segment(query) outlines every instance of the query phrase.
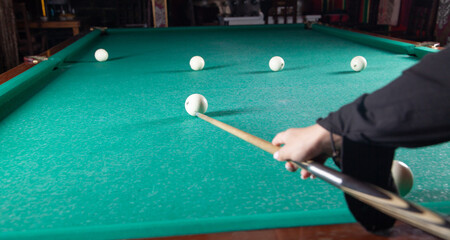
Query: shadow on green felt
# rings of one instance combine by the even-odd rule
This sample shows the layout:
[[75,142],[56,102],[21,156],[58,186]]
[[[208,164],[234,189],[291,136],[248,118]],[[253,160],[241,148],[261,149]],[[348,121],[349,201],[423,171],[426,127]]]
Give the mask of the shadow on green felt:
[[353,70],[341,71],[330,72],[327,74],[334,75],[338,75],[353,74],[357,74],[369,71],[379,71],[385,69],[382,67],[372,66],[374,67],[367,68],[360,72],[354,71]]
[[243,75],[247,75],[262,74],[270,74],[274,73],[274,72],[270,70],[266,70],[264,71],[256,71],[244,72],[240,74]]
[[[270,70],[266,70],[262,71],[253,71],[240,73],[243,75],[246,75],[251,74],[249,75],[256,74],[270,74],[275,73],[274,71]],[[279,72],[288,71],[295,71],[305,69],[311,67],[309,66],[302,66],[298,67],[293,67],[285,68]]]
[[113,61],[129,58],[133,56],[131,55],[127,56],[122,56],[110,58],[106,61]]
[[[192,121],[198,121],[197,117],[189,116],[187,112],[183,111],[179,116],[173,117],[164,118],[152,120],[138,122],[127,124],[122,124],[114,128],[116,132],[119,128],[121,132],[122,131],[134,131],[134,129],[149,129],[153,127],[159,126],[160,127],[172,125],[177,125],[181,124],[187,120]],[[245,114],[264,110],[261,108],[251,107],[253,108],[243,108],[231,110],[224,110],[220,111],[206,112],[205,114],[210,117],[217,117],[234,115]]]
[[297,67],[291,67],[285,68],[281,71],[292,71],[301,70],[309,68],[311,68],[311,66],[299,66]]
[[234,65],[232,64],[228,64],[224,65],[220,65],[214,66],[206,67],[202,70],[209,70],[220,69],[230,67]]
[[[64,63],[94,63],[99,62],[94,59],[95,60],[72,60],[68,59],[70,60],[65,60]],[[106,61],[108,62],[115,61],[128,58],[132,56],[121,56],[119,57],[110,58]]]
[[[176,70],[172,70],[156,71],[152,73],[155,73],[169,74],[172,73],[180,73],[195,72],[195,71],[189,68],[190,69]],[[201,71],[207,71],[211,70],[220,69],[232,66],[234,65],[229,64],[227,65],[222,65],[206,67]],[[199,72],[201,72],[200,70]]]
[[356,74],[359,72],[351,71],[337,71],[335,72],[329,72],[328,74],[333,75],[337,75],[352,74]]
[[207,112],[204,114],[210,117],[217,117],[233,115],[237,115],[250,113],[264,110],[261,108],[239,108],[241,109],[227,110],[219,111]]
[[184,73],[193,72],[193,70],[189,69],[186,69],[182,70],[172,70],[158,71],[151,72],[154,73],[168,74],[173,73]]

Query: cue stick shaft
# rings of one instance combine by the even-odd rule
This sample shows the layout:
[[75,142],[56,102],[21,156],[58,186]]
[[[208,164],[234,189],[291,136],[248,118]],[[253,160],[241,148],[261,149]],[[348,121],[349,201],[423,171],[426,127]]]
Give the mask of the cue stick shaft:
[[229,133],[240,138],[245,141],[260,148],[265,151],[270,153],[273,154],[279,150],[281,148],[278,146],[276,146],[269,142],[265,140],[245,132],[241,130],[224,123],[215,119],[200,113],[196,113],[196,116]]
[[[418,228],[429,233],[444,239],[450,239],[450,222],[446,219],[438,214],[421,206],[417,205],[402,198],[395,194],[378,187],[374,185],[362,182],[333,169],[312,161],[298,162],[287,160],[301,168],[307,170],[316,176],[338,188],[344,192],[365,203],[388,215]],[[196,113],[196,116],[225,131],[263,150],[272,154],[278,151],[281,147],[273,145],[272,143],[217,120],[201,113]]]

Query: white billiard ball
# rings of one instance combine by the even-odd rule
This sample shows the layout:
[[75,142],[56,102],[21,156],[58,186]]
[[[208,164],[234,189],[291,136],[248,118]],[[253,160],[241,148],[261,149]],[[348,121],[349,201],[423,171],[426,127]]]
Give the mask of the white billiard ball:
[[391,171],[394,182],[400,196],[404,196],[408,194],[411,190],[413,186],[413,174],[410,168],[404,163],[400,161],[394,160],[392,164],[392,166]]
[[355,71],[359,72],[363,70],[367,67],[367,61],[364,57],[360,56],[357,56],[352,59],[350,64],[352,69]]
[[269,66],[272,71],[279,71],[283,69],[285,65],[284,59],[278,56],[275,56],[271,58],[269,62]]
[[108,52],[104,49],[98,49],[97,51],[96,49],[95,55],[95,59],[100,62],[103,62],[107,60],[109,56]]
[[190,59],[190,67],[195,71],[202,70],[204,67],[205,66],[205,62],[203,58],[199,56],[195,56]]
[[201,113],[205,113],[208,107],[208,103],[206,99],[203,95],[199,94],[192,94],[186,99],[185,104],[185,108],[188,113],[192,116],[196,116],[196,114],[197,112]]

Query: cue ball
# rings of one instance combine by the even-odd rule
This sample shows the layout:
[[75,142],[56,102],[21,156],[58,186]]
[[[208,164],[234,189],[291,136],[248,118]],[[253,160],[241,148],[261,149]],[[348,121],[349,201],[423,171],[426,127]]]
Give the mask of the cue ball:
[[109,56],[108,52],[104,49],[98,49],[97,51],[96,49],[95,55],[95,59],[100,62],[103,62],[107,60]]
[[192,116],[196,116],[196,114],[197,112],[201,113],[205,113],[208,107],[208,103],[206,99],[203,95],[199,94],[192,94],[186,99],[185,104],[185,108],[188,113]]
[[359,72],[363,70],[367,67],[367,61],[364,57],[360,56],[357,56],[352,59],[350,64],[352,69],[357,72]]
[[276,57],[272,57],[269,62],[269,66],[272,71],[279,71],[283,69],[285,65],[284,59],[278,56],[274,56]]
[[202,70],[204,67],[205,66],[205,62],[203,58],[199,56],[195,56],[190,59],[190,67],[195,71]]
[[403,197],[404,196],[408,194],[411,190],[413,186],[413,174],[410,168],[404,163],[400,161],[396,160],[393,160],[391,171],[393,179],[398,191],[399,195]]

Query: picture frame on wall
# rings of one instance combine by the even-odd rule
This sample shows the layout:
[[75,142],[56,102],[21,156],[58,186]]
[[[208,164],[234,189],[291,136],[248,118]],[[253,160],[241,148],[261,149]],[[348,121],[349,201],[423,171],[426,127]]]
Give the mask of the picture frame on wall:
[[167,7],[167,0],[152,0],[153,18],[154,27],[157,28],[164,27],[168,27]]

